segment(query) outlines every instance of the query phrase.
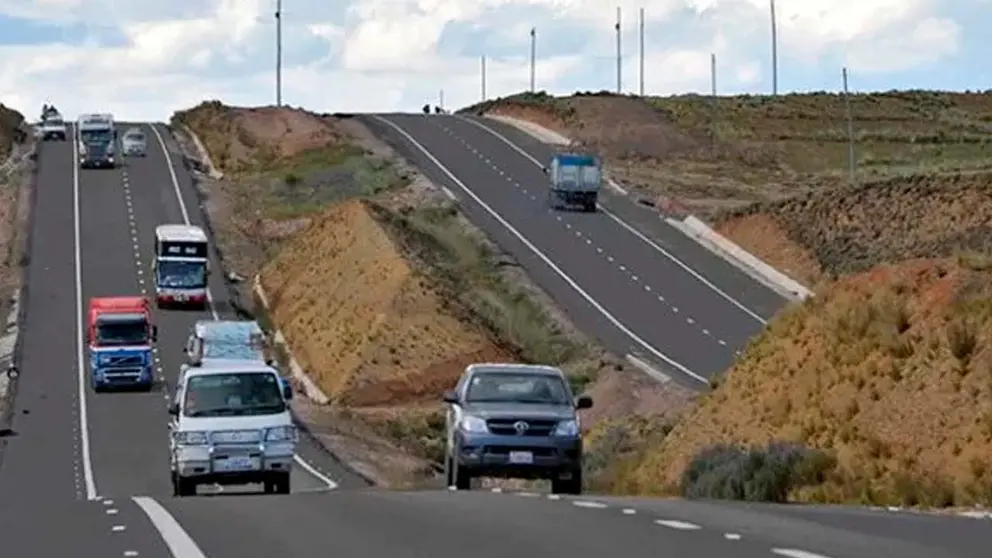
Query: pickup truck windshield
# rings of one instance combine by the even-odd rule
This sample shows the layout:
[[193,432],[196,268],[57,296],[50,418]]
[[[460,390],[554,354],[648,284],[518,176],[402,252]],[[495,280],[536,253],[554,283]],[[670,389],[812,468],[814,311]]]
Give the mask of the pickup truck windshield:
[[124,138],[125,141],[134,142],[145,142],[145,136],[141,133],[130,133],[132,134],[127,134]]
[[487,372],[474,375],[468,387],[465,399],[466,403],[524,403],[566,405],[571,404],[567,388],[561,378],[545,374],[519,373]]
[[277,414],[286,410],[279,378],[271,372],[248,372],[240,373],[201,375],[190,377],[185,390],[183,408],[184,415],[191,417],[234,416]]
[[81,140],[85,143],[92,143],[113,142],[113,133],[109,130],[82,130],[79,132]]
[[174,261],[160,261],[157,265],[157,284],[162,287],[171,288],[204,288],[206,284],[206,262]]
[[131,321],[127,322],[120,322],[97,324],[96,329],[96,341],[98,346],[119,346],[145,344],[149,343],[149,329],[148,324],[144,321]]

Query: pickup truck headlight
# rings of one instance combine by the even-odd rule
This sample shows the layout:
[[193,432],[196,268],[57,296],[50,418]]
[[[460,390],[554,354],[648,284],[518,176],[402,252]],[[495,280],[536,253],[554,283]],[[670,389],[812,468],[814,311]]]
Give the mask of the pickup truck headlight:
[[566,420],[564,421],[560,421],[555,428],[554,435],[559,436],[577,436],[580,432],[580,427],[577,420]]
[[204,431],[179,431],[174,433],[174,439],[178,445],[206,445],[208,442],[208,433]]
[[488,428],[485,421],[479,417],[469,416],[464,416],[461,420],[459,424],[461,430],[470,433],[488,433]]
[[297,429],[293,426],[279,426],[281,427],[268,428],[265,434],[265,442],[296,442],[298,436]]

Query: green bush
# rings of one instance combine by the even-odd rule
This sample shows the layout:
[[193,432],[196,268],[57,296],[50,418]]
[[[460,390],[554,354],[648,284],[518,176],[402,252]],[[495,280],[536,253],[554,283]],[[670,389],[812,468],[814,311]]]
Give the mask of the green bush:
[[822,483],[826,474],[835,467],[836,461],[826,453],[797,444],[776,442],[764,448],[747,449],[723,444],[709,447],[695,456],[684,472],[681,481],[681,490],[684,497],[751,501],[786,502],[790,492],[800,487]]

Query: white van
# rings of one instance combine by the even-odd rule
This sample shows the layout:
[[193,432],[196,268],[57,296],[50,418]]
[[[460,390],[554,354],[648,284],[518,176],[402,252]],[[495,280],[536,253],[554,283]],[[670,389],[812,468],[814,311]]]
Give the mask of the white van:
[[264,362],[236,359],[212,359],[200,366],[187,368],[179,381],[174,402],[169,406],[171,435],[170,440],[171,472],[174,495],[179,496],[193,496],[201,484],[233,485],[238,484],[263,484],[265,493],[289,494],[290,478],[298,434],[289,410],[292,391],[288,382],[282,381],[275,369]]

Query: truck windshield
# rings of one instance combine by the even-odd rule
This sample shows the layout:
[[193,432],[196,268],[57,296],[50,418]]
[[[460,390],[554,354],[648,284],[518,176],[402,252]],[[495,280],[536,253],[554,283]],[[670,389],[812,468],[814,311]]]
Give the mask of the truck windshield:
[[188,288],[193,289],[206,287],[206,262],[200,261],[179,261],[159,260],[157,267],[157,286],[171,288]]
[[193,376],[188,379],[184,397],[184,415],[192,417],[262,415],[283,413],[286,409],[280,379],[272,372],[247,372],[243,373],[214,374]]
[[79,132],[81,140],[85,143],[94,143],[113,142],[113,135],[111,131],[103,129],[105,130],[82,130]]
[[146,321],[136,321],[101,323],[96,324],[96,341],[98,346],[118,346],[144,344],[149,343],[149,328]]
[[468,388],[465,400],[469,403],[526,403],[564,405],[571,404],[567,388],[560,377],[543,374],[491,372],[493,373],[479,373],[473,376]]

